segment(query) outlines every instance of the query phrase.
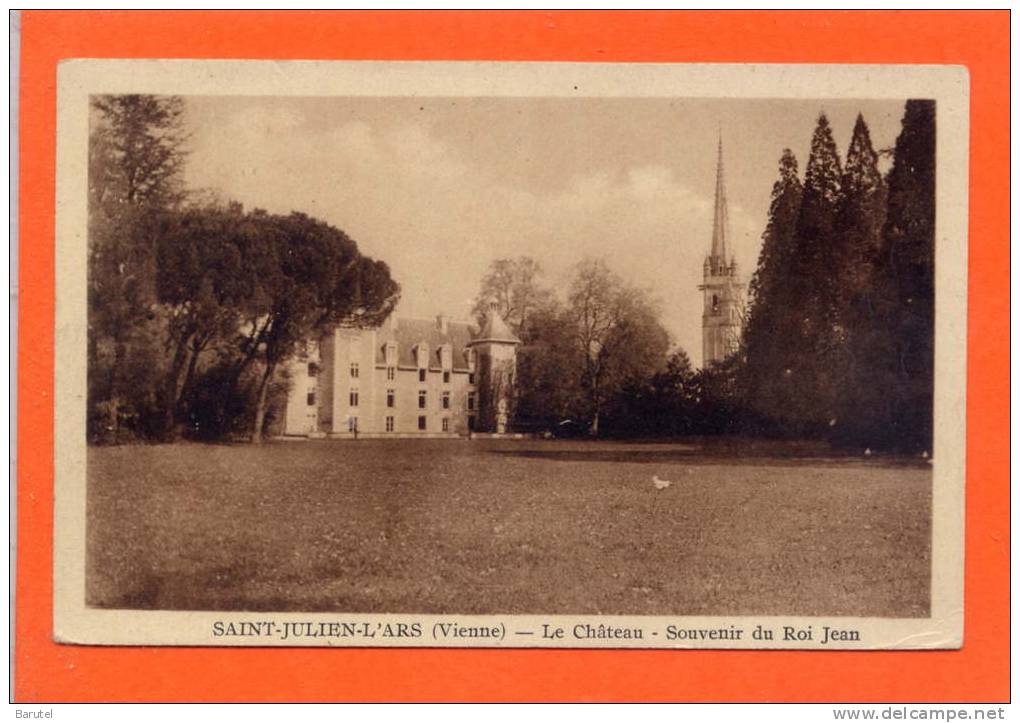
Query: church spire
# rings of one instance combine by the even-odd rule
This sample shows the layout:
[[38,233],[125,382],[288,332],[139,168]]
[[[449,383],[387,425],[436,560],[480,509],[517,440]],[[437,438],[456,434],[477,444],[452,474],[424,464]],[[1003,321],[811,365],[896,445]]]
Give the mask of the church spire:
[[724,179],[723,152],[721,132],[718,143],[717,177],[716,181],[711,255],[711,265],[715,268],[726,267],[730,255],[729,242],[728,214]]
[[739,350],[741,334],[741,304],[743,284],[739,280],[735,262],[731,256],[730,235],[724,174],[722,139],[720,134],[718,149],[717,169],[711,251],[704,261],[704,281],[698,288],[703,292],[704,309],[702,319],[702,361],[705,368],[716,362],[721,362]]

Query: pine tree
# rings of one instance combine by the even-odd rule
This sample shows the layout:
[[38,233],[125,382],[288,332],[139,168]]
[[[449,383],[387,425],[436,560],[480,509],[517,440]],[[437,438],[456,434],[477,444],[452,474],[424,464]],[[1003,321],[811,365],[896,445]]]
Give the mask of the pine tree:
[[877,370],[876,381],[882,395],[889,400],[887,414],[877,421],[883,424],[883,442],[900,450],[932,450],[932,427],[934,356],[935,103],[928,100],[909,100],[906,105],[901,132],[896,141],[893,166],[888,179],[888,209],[882,232],[882,246],[877,269],[878,318],[886,323],[876,331],[871,357]]
[[803,189],[799,178],[796,158],[789,149],[784,149],[779,165],[779,177],[773,186],[769,215],[757,266],[749,287],[749,311],[744,333],[745,364],[742,395],[755,415],[778,420],[784,416],[783,404],[790,392],[786,388],[789,383],[785,370],[790,366],[791,349],[787,341],[796,320],[792,314],[788,282],[792,275],[796,227]]
[[88,368],[88,398],[90,438],[117,438],[123,421],[135,435],[151,435],[162,427],[159,386],[163,322],[156,314],[156,251],[161,214],[177,205],[182,197],[181,171],[186,157],[182,98],[141,95],[95,96],[90,125],[88,196]]
[[791,396],[787,399],[789,418],[804,432],[817,432],[825,428],[834,415],[835,398],[839,383],[832,367],[835,315],[834,290],[838,273],[837,252],[837,217],[841,201],[841,171],[839,158],[827,117],[821,114],[813,136],[796,230],[796,243],[790,278],[789,312],[798,316],[787,342],[793,355],[789,369]]
[[869,130],[860,113],[856,121],[841,184],[842,198],[837,221],[841,256],[836,276],[840,283],[838,290],[847,293],[858,293],[871,286],[873,269],[881,246],[881,232],[885,219],[886,191],[884,181],[878,168],[878,156],[872,145]]
[[862,116],[858,114],[842,179],[842,199],[837,220],[837,250],[832,301],[835,305],[832,331],[833,369],[842,382],[838,388],[837,410],[831,430],[834,438],[846,441],[855,440],[861,431],[871,426],[873,413],[868,411],[884,405],[884,400],[875,397],[874,371],[860,352],[869,345],[877,323],[874,293],[876,264],[880,253],[882,228],[885,218],[886,191],[884,181],[878,168],[878,157],[871,143],[869,130]]

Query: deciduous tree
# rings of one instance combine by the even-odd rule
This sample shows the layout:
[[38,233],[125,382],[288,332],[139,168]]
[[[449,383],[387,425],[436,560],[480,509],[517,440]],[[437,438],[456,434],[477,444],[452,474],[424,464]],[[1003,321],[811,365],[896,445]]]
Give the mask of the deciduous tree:
[[586,259],[578,265],[568,295],[566,319],[569,325],[566,330],[571,343],[580,387],[585,393],[591,435],[598,436],[602,412],[607,400],[630,381],[649,375],[662,368],[670,341],[647,294],[636,288],[626,285],[600,260]]
[[489,308],[490,301],[495,301],[500,314],[514,333],[524,342],[529,334],[529,325],[534,315],[551,307],[556,302],[552,291],[540,282],[542,271],[540,266],[532,257],[522,256],[515,259],[506,258],[493,261],[481,282],[481,288],[472,310],[473,315],[481,325]]

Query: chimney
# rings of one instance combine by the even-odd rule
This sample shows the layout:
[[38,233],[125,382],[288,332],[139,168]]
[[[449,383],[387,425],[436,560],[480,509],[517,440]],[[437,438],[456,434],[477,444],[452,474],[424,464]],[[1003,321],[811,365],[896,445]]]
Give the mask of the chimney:
[[445,314],[438,315],[436,320],[438,328],[441,334],[446,335],[448,332],[448,316]]

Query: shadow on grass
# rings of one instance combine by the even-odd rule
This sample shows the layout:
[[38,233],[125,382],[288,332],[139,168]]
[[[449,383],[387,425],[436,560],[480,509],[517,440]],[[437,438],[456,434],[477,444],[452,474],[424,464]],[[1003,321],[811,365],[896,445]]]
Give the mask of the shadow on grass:
[[843,466],[896,467],[928,468],[928,460],[910,456],[880,455],[866,456],[861,453],[835,449],[820,444],[749,441],[743,442],[731,440],[713,441],[694,444],[687,442],[682,444],[646,441],[634,442],[618,442],[607,447],[604,443],[592,442],[571,443],[567,448],[550,445],[539,448],[523,446],[519,448],[503,447],[486,450],[488,454],[504,457],[512,457],[560,462],[593,462],[602,463],[720,465],[789,466],[829,464]]

